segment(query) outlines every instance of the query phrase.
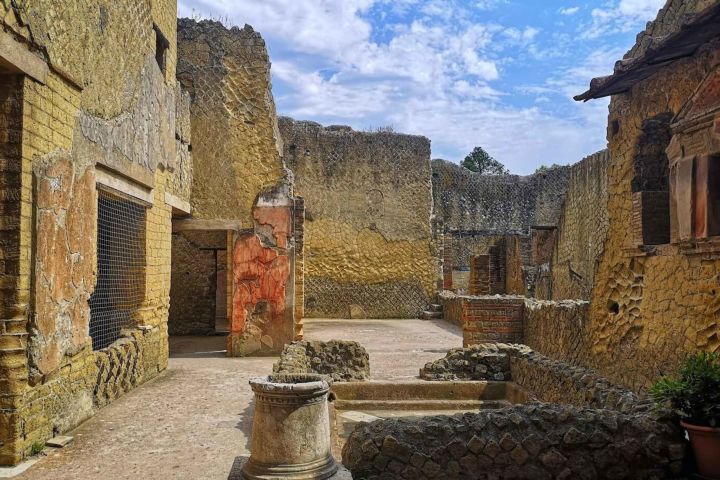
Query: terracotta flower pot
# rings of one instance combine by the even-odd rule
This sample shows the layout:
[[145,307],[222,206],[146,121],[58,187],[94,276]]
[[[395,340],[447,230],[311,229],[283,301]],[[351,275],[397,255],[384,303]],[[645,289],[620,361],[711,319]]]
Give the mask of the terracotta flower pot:
[[687,430],[697,463],[700,474],[709,479],[720,480],[720,428],[707,427],[694,425],[681,421],[681,425]]

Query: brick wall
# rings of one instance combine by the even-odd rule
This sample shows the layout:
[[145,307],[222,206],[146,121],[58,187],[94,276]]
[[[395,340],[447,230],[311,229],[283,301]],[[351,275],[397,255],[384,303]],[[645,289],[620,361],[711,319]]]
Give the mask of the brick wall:
[[499,342],[504,343],[522,343],[523,335],[524,298],[507,297],[464,297],[462,305],[463,339],[463,345],[468,346],[483,343]]
[[487,295],[491,294],[491,265],[489,253],[484,255],[476,255],[471,258],[470,273],[470,278],[468,288],[468,295]]
[[0,306],[0,318],[2,322],[0,333],[0,426],[0,464],[12,463],[21,427],[20,417],[15,412],[20,401],[27,375],[27,361],[25,351],[26,326],[29,295],[29,266],[21,264],[21,245],[27,245],[27,240],[22,241],[20,223],[22,199],[22,179],[23,175],[21,118],[23,114],[23,77],[4,75],[0,78],[0,268],[0,292],[2,299]]
[[[174,87],[174,43],[168,51],[170,69],[161,76],[154,57],[153,23],[160,24],[168,38],[174,38],[175,1],[117,1],[27,2],[4,17],[2,22],[44,54],[50,70],[44,83],[25,77],[12,88],[3,82],[0,96],[15,95],[15,100],[0,98],[0,142],[16,146],[0,145],[2,178],[3,199],[1,215],[10,214],[15,220],[0,222],[1,288],[12,284],[14,294],[3,298],[0,344],[0,464],[16,464],[30,453],[32,445],[74,428],[103,405],[134,386],[159,374],[167,365],[167,315],[169,303],[171,206],[165,203],[166,184],[186,190],[193,175],[186,167],[175,162],[188,157],[189,136],[175,128],[180,94]],[[95,184],[96,162],[128,174],[124,177],[146,182],[135,187],[154,191],[146,217],[146,257],[144,301],[135,321],[124,334],[133,340],[122,340],[108,350],[93,352],[88,333],[89,311],[86,300],[94,287],[96,209]],[[18,116],[12,124],[21,131],[10,133],[5,126],[9,110]],[[53,221],[58,212],[64,212],[63,222]],[[95,33],[100,23],[105,30],[101,37]],[[129,123],[135,135],[125,136]],[[143,128],[151,123],[161,129]]]

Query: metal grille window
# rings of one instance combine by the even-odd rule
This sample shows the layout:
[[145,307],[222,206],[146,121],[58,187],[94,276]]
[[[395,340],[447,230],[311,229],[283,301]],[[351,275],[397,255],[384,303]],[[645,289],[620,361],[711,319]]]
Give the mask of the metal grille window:
[[135,316],[144,298],[145,286],[145,234],[146,208],[136,203],[100,190],[98,201],[97,260],[97,282],[93,293],[89,300],[91,317],[90,322],[90,333],[94,350],[106,348],[120,337],[121,329],[134,323]]

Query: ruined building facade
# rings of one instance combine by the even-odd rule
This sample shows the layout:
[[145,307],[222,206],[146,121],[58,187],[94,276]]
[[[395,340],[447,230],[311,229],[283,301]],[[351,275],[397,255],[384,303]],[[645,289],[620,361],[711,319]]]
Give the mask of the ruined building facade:
[[285,162],[294,174],[296,193],[305,199],[305,309],[308,316],[326,318],[417,318],[429,303],[436,290],[439,273],[435,247],[432,236],[432,199],[430,175],[430,141],[424,137],[384,132],[359,132],[343,126],[323,127],[317,123],[281,118],[280,129],[284,144]]
[[192,179],[190,155],[189,100],[175,81],[176,6],[174,1],[0,1],[3,28],[0,32],[0,124],[2,196],[0,239],[1,294],[0,367],[0,464],[16,464],[36,445],[81,423],[98,408],[129,389],[157,375],[167,365],[167,323],[170,277],[170,230],[173,215],[187,211]]
[[660,375],[674,369],[690,351],[719,351],[720,179],[720,3],[714,0],[670,1],[609,78],[595,80],[582,100],[612,95],[608,131],[609,148],[568,167],[553,168],[530,176],[481,177],[443,160],[431,161],[427,138],[386,132],[366,132],[277,117],[271,89],[269,56],[263,38],[249,27],[227,29],[217,22],[177,20],[174,0],[0,0],[3,28],[0,34],[0,294],[0,464],[17,464],[36,445],[79,424],[100,407],[167,368],[169,334],[228,334],[227,351],[232,356],[278,353],[289,341],[302,337],[303,317],[366,318],[415,318],[441,292],[446,318],[464,323],[467,344],[488,341],[520,341],[558,360],[594,369],[612,381],[641,392]]
[[720,144],[720,4],[716,1],[685,1],[671,0],[638,38],[638,42],[617,65],[612,76],[593,81],[589,92],[579,97],[584,100],[612,95],[607,136],[612,159],[608,168],[608,227],[595,276],[588,320],[583,336],[584,361],[600,370],[613,380],[637,388],[646,386],[660,375],[674,370],[689,352],[698,350],[719,351],[720,347],[718,252],[720,190],[717,186]]
[[[720,27],[720,1],[669,1],[610,76],[593,80],[589,91],[577,98],[583,101],[612,95],[607,134],[610,148],[567,168],[567,179],[554,223],[530,228],[530,263],[524,267],[530,287],[522,300],[442,294],[446,317],[464,325],[467,343],[519,338],[535,350],[556,359],[596,370],[610,381],[642,393],[659,377],[674,371],[690,352],[720,350],[718,243],[720,235],[720,189],[717,184],[720,146]],[[467,286],[477,294],[504,293],[495,290],[497,272],[510,274],[508,253],[493,262],[493,251],[470,250]],[[512,229],[480,218],[479,225],[494,232],[515,235]],[[445,269],[445,286],[457,287]],[[445,253],[445,265],[458,259]],[[498,285],[513,294],[507,281]]]
[[175,333],[205,334],[223,330],[224,319],[228,332],[228,355],[238,356],[279,352],[285,344],[302,335],[302,262],[303,200],[293,195],[292,178],[282,159],[282,146],[270,82],[270,64],[264,41],[251,27],[227,29],[218,22],[181,19],[178,24],[178,79],[191,96],[191,120],[195,174],[191,198],[192,216],[174,223],[173,256],[184,261],[174,262],[170,326]]

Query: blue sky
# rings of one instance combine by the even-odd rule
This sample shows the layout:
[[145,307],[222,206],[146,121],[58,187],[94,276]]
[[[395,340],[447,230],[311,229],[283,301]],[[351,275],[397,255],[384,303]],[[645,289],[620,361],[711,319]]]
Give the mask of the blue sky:
[[636,34],[655,16],[665,0],[612,0],[584,1],[558,0],[179,0],[179,15],[221,19],[228,25],[250,24],[265,37],[271,57],[274,94],[279,114],[326,124],[346,124],[360,130],[390,125],[398,132],[426,135],[432,140],[433,157],[459,161],[475,146],[482,146],[514,173],[529,174],[541,165],[573,163],[605,146],[606,99],[582,104],[572,101],[572,96],[585,90],[591,77],[611,74],[613,65],[634,43]]

